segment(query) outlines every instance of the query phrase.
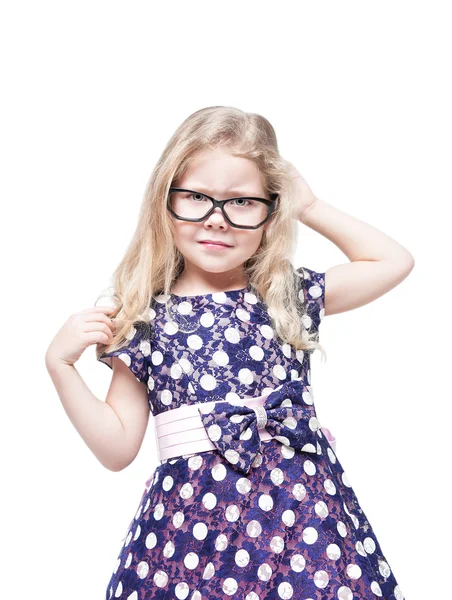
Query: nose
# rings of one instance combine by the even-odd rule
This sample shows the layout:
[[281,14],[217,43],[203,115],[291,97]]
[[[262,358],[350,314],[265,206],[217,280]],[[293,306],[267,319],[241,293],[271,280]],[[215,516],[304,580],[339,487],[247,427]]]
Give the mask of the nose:
[[224,216],[220,207],[216,207],[214,210],[204,222],[208,224],[212,219],[212,224],[218,223],[216,224],[221,224],[228,225],[228,224]]

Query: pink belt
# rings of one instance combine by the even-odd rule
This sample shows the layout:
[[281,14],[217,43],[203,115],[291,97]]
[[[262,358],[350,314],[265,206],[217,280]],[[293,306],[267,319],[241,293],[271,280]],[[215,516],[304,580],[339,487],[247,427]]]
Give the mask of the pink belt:
[[[169,410],[154,416],[154,430],[159,460],[163,461],[171,458],[219,449],[231,463],[238,465],[247,473],[260,445],[260,440],[264,441],[276,438],[284,444],[297,446],[309,452],[317,452],[315,435],[319,428],[335,451],[337,442],[329,429],[320,425],[312,405],[304,406],[301,400],[304,389],[300,380],[292,380],[273,390],[268,390],[259,396],[240,398],[231,402],[222,400],[184,405],[178,408]],[[245,461],[244,454],[251,454]],[[296,422],[303,421],[302,427]]]

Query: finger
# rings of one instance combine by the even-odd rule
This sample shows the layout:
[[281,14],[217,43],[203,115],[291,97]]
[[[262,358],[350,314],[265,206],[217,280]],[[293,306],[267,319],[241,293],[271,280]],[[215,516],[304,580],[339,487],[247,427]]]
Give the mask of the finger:
[[112,331],[116,328],[116,324],[114,320],[101,312],[92,312],[84,315],[83,320],[87,323],[104,323],[109,326]]
[[84,314],[92,312],[101,313],[108,313],[110,314],[118,309],[117,308],[116,306],[94,306],[87,308],[80,311],[76,314]]

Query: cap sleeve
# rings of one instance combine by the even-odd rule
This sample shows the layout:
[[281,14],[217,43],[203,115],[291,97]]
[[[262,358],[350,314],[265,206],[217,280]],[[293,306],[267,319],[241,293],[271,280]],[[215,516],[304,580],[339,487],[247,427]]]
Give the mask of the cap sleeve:
[[325,286],[325,272],[317,272],[306,267],[300,267],[295,271],[300,275],[299,286],[299,297],[304,309],[302,319],[303,324],[310,333],[317,332],[317,342],[318,340],[320,324],[323,318],[324,314]]
[[128,341],[120,348],[114,351],[101,353],[97,360],[106,364],[112,369],[112,364],[111,357],[117,357],[124,362],[139,381],[147,383],[148,377],[148,357],[151,351],[151,346],[149,336],[145,330],[146,328],[138,322],[133,325],[126,337]]

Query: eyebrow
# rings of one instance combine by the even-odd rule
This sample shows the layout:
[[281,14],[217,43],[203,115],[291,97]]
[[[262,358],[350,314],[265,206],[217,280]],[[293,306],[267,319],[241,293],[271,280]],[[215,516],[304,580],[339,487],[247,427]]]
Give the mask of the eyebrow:
[[[232,196],[229,197],[240,196],[256,196],[256,194],[247,192],[236,188],[228,188],[222,193],[227,194]],[[208,195],[212,195],[208,189],[204,186],[200,185],[190,185],[188,186],[183,186],[187,189],[191,189],[193,191],[198,191]],[[257,197],[261,197],[258,194]]]

